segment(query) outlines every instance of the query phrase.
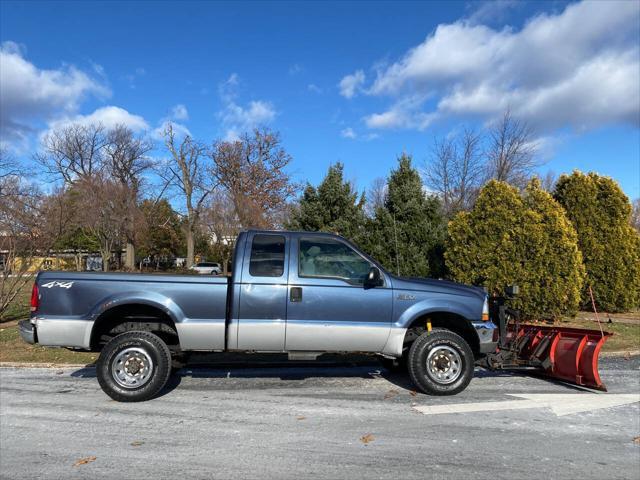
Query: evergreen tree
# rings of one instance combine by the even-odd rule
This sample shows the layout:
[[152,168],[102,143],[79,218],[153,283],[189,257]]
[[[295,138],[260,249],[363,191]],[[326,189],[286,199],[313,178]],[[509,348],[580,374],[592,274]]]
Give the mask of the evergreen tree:
[[459,213],[449,224],[449,236],[445,255],[447,268],[455,280],[465,283],[486,286],[491,294],[501,295],[506,286],[515,284],[520,287],[520,295],[511,305],[520,309],[525,318],[556,317],[575,313],[579,304],[579,295],[582,285],[584,273],[575,231],[558,203],[542,189],[539,181],[535,179],[529,183],[522,198],[516,188],[503,182],[491,181],[481,190],[476,203],[471,211]]
[[308,231],[322,231],[336,233],[357,243],[360,241],[364,220],[363,208],[364,204],[364,197],[359,197],[351,184],[344,180],[343,166],[340,162],[330,166],[324,179],[317,188],[307,184],[298,205],[293,211],[290,220],[286,227],[290,229]]
[[419,173],[412,165],[410,156],[403,154],[398,158],[398,167],[390,173],[384,207],[376,209],[375,217],[368,222],[367,237],[363,242],[365,250],[392,272],[405,276],[439,276],[443,273],[442,250],[446,230],[440,202],[436,197],[425,195]]
[[592,308],[588,287],[592,287],[597,307],[610,312],[628,311],[639,306],[640,302],[640,237],[630,224],[632,208],[628,199],[614,180],[592,173],[586,174],[576,171],[569,175],[563,175],[556,184],[555,197],[564,208],[578,235],[578,242],[583,258],[587,275],[585,286],[582,292],[582,303],[584,308]]

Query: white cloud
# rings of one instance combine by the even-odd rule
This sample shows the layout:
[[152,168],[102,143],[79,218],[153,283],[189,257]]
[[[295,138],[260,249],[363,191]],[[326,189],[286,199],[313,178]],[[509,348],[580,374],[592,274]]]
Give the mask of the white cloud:
[[131,73],[124,75],[123,77],[129,84],[129,88],[134,89],[136,89],[136,80],[145,75],[146,75],[146,71],[143,67],[138,67]]
[[189,130],[185,125],[175,122],[174,122],[166,118],[161,120],[156,128],[151,131],[151,137],[157,140],[161,141],[165,141],[165,132],[170,124],[177,139],[181,139],[187,136],[193,136]]
[[50,70],[40,69],[25,59],[24,48],[13,42],[4,42],[0,47],[0,114],[0,138],[5,142],[25,140],[26,136],[38,129],[41,124],[61,115],[71,115],[76,111],[81,101],[89,95],[93,95],[103,98],[110,95],[109,89],[101,82],[71,65],[64,65],[58,69]]
[[141,132],[149,129],[149,125],[141,116],[133,114],[122,108],[115,106],[104,106],[87,115],[76,115],[57,118],[49,123],[49,130],[63,128],[66,126],[74,124],[85,125],[100,124],[107,128],[112,128],[118,125],[123,125],[129,128],[135,132]]
[[437,113],[426,113],[421,110],[426,98],[418,96],[411,96],[399,100],[386,111],[381,113],[376,113],[369,115],[364,118],[366,126],[373,129],[397,129],[404,128],[422,130],[426,129],[437,117]]
[[351,127],[347,127],[340,132],[340,135],[344,138],[352,139],[356,139],[357,138],[357,134],[355,132]]
[[185,105],[183,104],[178,104],[171,108],[171,113],[170,115],[172,119],[179,120],[188,120],[189,116],[188,111]]
[[323,92],[322,88],[321,88],[315,84],[311,83],[310,85],[309,83],[307,87],[308,91],[318,94],[324,93]]
[[467,17],[466,21],[473,24],[495,22],[504,20],[509,10],[514,9],[523,5],[523,3],[517,0],[488,0],[484,1],[475,1],[468,4],[468,6],[471,10],[471,14]]
[[365,82],[366,78],[364,73],[361,69],[351,74],[343,77],[339,84],[340,94],[347,98],[351,98],[355,96]]
[[302,66],[301,65],[296,63],[290,66],[288,71],[289,75],[293,75],[292,76],[296,75],[300,73],[304,70]]
[[[508,107],[518,116],[546,131],[567,126],[580,130],[612,123],[640,123],[640,2],[586,2],[571,4],[561,12],[536,15],[519,30],[507,27],[498,30],[480,24],[467,18],[451,24],[441,24],[419,45],[411,49],[399,60],[378,70],[376,78],[366,90],[363,84],[346,90],[352,97],[358,87],[370,95],[393,98],[393,105],[386,111],[366,116],[367,125],[373,128],[419,128],[435,116],[462,115],[479,115],[491,119]],[[429,110],[402,107],[402,102],[415,96],[433,97],[436,105]]]
[[237,88],[239,84],[239,79],[238,75],[234,73],[224,82],[219,87],[219,93],[224,107],[218,113],[218,118],[220,118],[225,129],[225,139],[231,141],[236,140],[243,133],[251,130],[257,127],[271,123],[276,118],[276,111],[272,103],[264,100],[254,100],[243,106],[236,101],[238,97]]

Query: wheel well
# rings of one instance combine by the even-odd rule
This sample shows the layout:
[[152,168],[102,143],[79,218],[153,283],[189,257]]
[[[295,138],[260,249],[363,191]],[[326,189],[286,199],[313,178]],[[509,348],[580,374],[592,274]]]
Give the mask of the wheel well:
[[160,309],[152,306],[141,304],[128,304],[115,307],[104,312],[95,320],[91,336],[91,351],[99,351],[113,337],[123,332],[138,330],[151,332],[157,335],[168,345],[171,350],[179,349],[179,341],[176,327],[171,317]]
[[427,320],[431,321],[432,328],[439,328],[449,330],[461,336],[469,345],[475,355],[479,355],[480,351],[478,337],[473,327],[465,317],[448,312],[431,312],[415,319],[411,324],[407,330],[404,341],[404,349],[408,349],[411,343],[427,330]]

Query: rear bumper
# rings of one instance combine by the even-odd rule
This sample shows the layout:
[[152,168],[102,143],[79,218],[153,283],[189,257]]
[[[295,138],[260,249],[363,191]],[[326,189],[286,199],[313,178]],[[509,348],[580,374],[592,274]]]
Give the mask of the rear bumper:
[[23,320],[18,323],[19,331],[21,336],[24,341],[30,344],[36,344],[36,334],[35,327],[30,320]]
[[495,352],[498,346],[499,334],[498,328],[492,321],[477,321],[475,322],[471,322],[478,336],[479,342],[479,352],[483,354]]

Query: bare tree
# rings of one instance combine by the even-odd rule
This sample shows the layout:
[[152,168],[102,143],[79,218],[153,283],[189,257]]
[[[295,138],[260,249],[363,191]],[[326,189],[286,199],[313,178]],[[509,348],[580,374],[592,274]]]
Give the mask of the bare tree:
[[286,169],[292,158],[282,146],[279,134],[265,129],[261,130],[256,129],[250,134],[244,134],[239,141],[227,142],[216,142],[210,153],[213,163],[211,174],[227,192],[233,204],[240,223],[243,227],[270,228],[278,226],[287,207],[287,201],[296,194],[298,187],[292,180]]
[[169,124],[164,132],[166,149],[171,153],[171,158],[166,170],[162,174],[169,184],[175,188],[183,198],[185,203],[185,232],[187,243],[187,259],[186,266],[190,267],[194,263],[195,235],[204,203],[208,196],[213,190],[215,186],[210,180],[203,162],[205,148],[190,136],[185,136],[182,141],[178,140],[171,124]]
[[373,218],[375,215],[376,210],[384,206],[387,184],[385,177],[377,177],[372,181],[371,185],[366,194],[365,210],[367,215]]
[[545,173],[545,175],[540,179],[542,188],[546,191],[550,193],[554,191],[557,180],[557,175],[551,169]]
[[144,138],[136,137],[132,130],[123,125],[118,125],[107,132],[104,156],[105,167],[112,178],[118,181],[124,190],[128,193],[126,207],[122,213],[124,217],[126,227],[124,233],[126,240],[125,266],[129,269],[135,269],[135,243],[136,219],[140,217],[138,203],[143,173],[153,165],[147,154],[154,148],[153,143]]
[[74,124],[63,128],[54,130],[45,135],[42,142],[42,150],[34,156],[46,169],[48,173],[56,179],[60,178],[68,185],[74,184],[78,180],[90,177],[102,170],[104,148],[107,142],[107,137],[104,127],[99,124],[82,125]]
[[440,139],[434,138],[431,155],[425,169],[425,180],[428,187],[439,195],[442,201],[444,210],[447,216],[451,216],[459,211],[471,208],[478,190],[481,185],[484,166],[480,148],[481,135],[470,129],[465,129],[461,134]]
[[213,244],[215,254],[222,260],[223,271],[224,275],[228,273],[228,265],[231,260],[235,239],[242,228],[233,203],[226,192],[218,191],[209,200],[206,208],[203,213],[202,220],[203,225],[210,240]]
[[41,196],[40,192],[27,183],[15,159],[9,155],[6,149],[1,149],[0,154],[0,320],[3,320],[8,308],[31,279],[31,270],[39,266],[35,264],[37,255],[42,251],[47,249],[50,239],[40,234],[42,217],[40,210]]
[[535,169],[540,164],[536,157],[537,149],[533,131],[529,124],[512,116],[511,111],[507,110],[499,122],[492,127],[489,132],[490,143],[486,154],[487,160],[487,177],[506,182],[519,187],[523,187]]
[[636,198],[633,203],[632,208],[633,206],[631,221],[632,226],[636,229],[636,231],[640,233],[640,198]]
[[120,183],[109,178],[105,173],[78,181],[73,189],[78,198],[78,205],[92,205],[92,208],[77,208],[77,218],[83,232],[87,232],[90,236],[98,241],[103,264],[103,271],[109,271],[112,252],[119,246],[128,225],[127,219],[123,212],[128,206],[130,195],[128,188]]

